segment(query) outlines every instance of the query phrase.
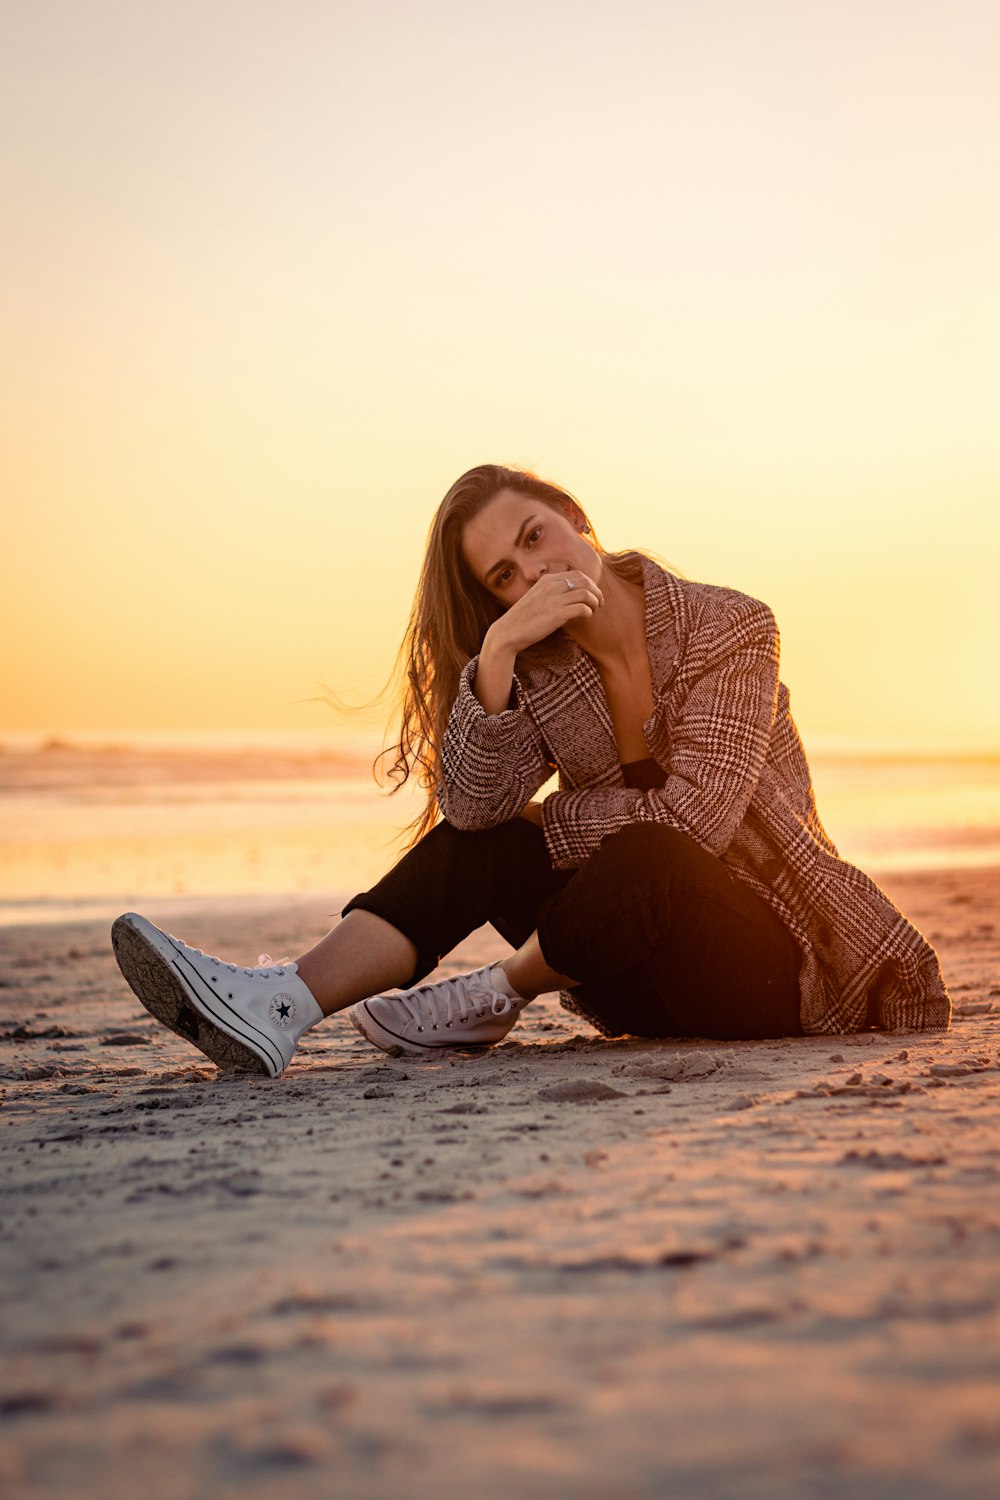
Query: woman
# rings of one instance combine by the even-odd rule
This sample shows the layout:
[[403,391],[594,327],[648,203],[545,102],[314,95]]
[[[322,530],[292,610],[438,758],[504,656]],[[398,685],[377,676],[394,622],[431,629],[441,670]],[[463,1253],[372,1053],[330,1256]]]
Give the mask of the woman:
[[[605,1035],[753,1038],[862,1030],[947,1027],[951,1008],[935,952],[870,879],[840,858],[817,816],[808,767],[778,672],[778,633],[768,607],[735,591],[681,580],[640,554],[606,554],[574,497],[526,472],[484,464],[459,478],[435,517],[404,647],[407,680],[396,772],[418,772],[429,796],[415,844],[381,882],[349,903],[338,926],[294,963],[245,968],[202,954],[132,913],[117,920],[112,935],[121,970],[146,1009],[224,1068],[281,1074],[304,1031],[340,1009],[376,1047],[409,1054],[498,1042],[537,994],[561,989],[563,1006],[587,1018]],[[428,986],[418,984],[468,933],[489,920],[515,950],[504,962]],[[535,799],[554,770],[560,790]]]

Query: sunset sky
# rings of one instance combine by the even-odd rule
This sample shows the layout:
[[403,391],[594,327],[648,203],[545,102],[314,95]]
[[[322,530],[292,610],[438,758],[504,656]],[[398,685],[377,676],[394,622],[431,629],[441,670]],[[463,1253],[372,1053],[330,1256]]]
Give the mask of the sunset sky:
[[18,0],[6,9],[0,59],[3,544],[0,598],[0,730],[264,729],[308,732],[327,721],[309,698],[319,681],[361,697],[384,681],[405,622],[431,511],[458,473],[485,460],[529,465],[578,493],[607,545],[648,547],[688,574],[764,597],[777,612],[793,706],[806,735],[1000,744],[996,658],[1000,632],[1000,7],[995,0],[504,0],[352,0],[175,0],[169,4]]

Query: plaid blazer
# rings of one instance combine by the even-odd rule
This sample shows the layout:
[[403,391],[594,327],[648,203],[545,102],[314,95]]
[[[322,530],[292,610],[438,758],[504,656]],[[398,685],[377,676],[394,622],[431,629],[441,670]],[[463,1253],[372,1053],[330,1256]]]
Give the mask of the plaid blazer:
[[[643,557],[646,633],[655,709],[643,727],[650,753],[667,773],[664,787],[644,791],[625,787],[613,728],[597,667],[582,649],[560,631],[517,665],[512,707],[487,715],[473,691],[478,657],[466,666],[443,743],[438,793],[444,818],[460,829],[489,828],[515,817],[556,769],[560,788],[543,802],[543,830],[554,867],[574,869],[610,834],[632,821],[657,821],[689,834],[777,911],[801,948],[801,1019],[807,1033],[846,1033],[873,1025],[889,1030],[944,1028],[950,1023],[950,1002],[935,951],[870,878],[840,857],[819,820],[804,749],[789,711],[789,691],[778,681],[779,637],[773,615],[765,605],[736,591],[679,579]],[[563,995],[566,1007],[585,1014],[569,993]]]

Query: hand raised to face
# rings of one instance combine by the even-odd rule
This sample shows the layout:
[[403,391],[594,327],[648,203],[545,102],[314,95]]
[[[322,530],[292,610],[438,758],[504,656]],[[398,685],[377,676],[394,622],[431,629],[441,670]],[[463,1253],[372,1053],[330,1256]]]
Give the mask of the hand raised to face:
[[474,577],[500,602],[506,612],[488,631],[493,643],[515,653],[545,638],[559,628],[588,617],[604,603],[599,580],[604,572],[602,558],[585,534],[584,517],[519,493],[503,490],[466,523],[461,544],[465,560]]
[[517,599],[493,625],[490,632],[496,642],[515,654],[540,641],[573,621],[588,618],[604,604],[600,586],[586,573],[577,569],[555,573],[544,573]]

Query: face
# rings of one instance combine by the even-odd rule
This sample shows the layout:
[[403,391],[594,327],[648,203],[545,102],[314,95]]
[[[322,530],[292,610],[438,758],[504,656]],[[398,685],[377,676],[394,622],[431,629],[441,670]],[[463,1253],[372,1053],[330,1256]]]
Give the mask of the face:
[[544,573],[561,573],[578,570],[599,582],[602,570],[601,556],[582,534],[582,516],[578,525],[564,512],[534,497],[503,489],[465,527],[462,539],[463,556],[476,578],[507,608],[521,598]]

